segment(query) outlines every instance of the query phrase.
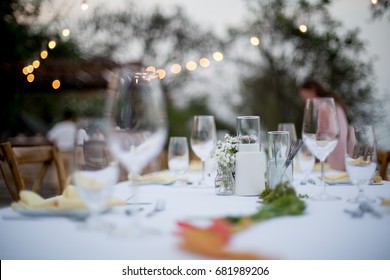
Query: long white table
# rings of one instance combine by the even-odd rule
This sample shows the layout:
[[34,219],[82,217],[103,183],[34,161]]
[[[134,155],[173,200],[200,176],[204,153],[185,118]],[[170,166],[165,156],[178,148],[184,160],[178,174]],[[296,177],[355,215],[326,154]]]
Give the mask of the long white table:
[[[135,238],[125,237],[98,231],[91,231],[80,229],[80,222],[64,217],[55,217],[15,219],[6,219],[15,214],[10,207],[0,209],[0,259],[57,259],[61,260],[76,259],[112,259],[116,260],[133,259],[166,259],[170,260],[183,259],[203,259],[207,257],[192,254],[182,250],[178,247],[180,239],[177,235],[177,222],[187,220],[199,225],[207,223],[209,218],[231,215],[251,214],[261,207],[257,197],[217,196],[212,188],[205,189],[186,187],[181,188],[161,185],[147,185],[139,188],[138,202],[149,202],[153,204],[142,205],[143,209],[140,213],[141,222],[145,225],[157,229],[157,233]],[[383,214],[381,219],[368,214],[357,220],[345,213],[344,209],[354,209],[358,206],[350,203],[346,200],[357,195],[356,187],[348,185],[328,186],[328,192],[344,199],[330,202],[318,202],[306,199],[307,208],[304,215],[278,217],[256,224],[234,236],[229,247],[233,250],[247,251],[280,259],[316,260],[369,259],[373,260],[382,259],[390,260],[390,207],[376,207]],[[126,208],[135,206],[119,206],[104,215],[104,219],[121,226],[130,225],[131,217],[124,215]],[[383,185],[367,186],[365,192],[372,197],[390,197],[390,183],[385,181]],[[320,186],[295,184],[299,193],[311,196],[320,192]],[[165,199],[166,209],[149,218],[145,217],[158,198]],[[130,195],[130,190],[126,182],[117,185],[114,194],[124,198]]]

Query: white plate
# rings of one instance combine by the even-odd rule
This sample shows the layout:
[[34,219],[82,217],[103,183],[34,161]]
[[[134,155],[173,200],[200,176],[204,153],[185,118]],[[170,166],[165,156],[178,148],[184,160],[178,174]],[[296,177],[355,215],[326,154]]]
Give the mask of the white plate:
[[[325,180],[326,184],[330,185],[347,184],[352,185],[352,182],[349,180]],[[372,182],[369,183],[369,185],[383,185],[383,182],[379,182],[377,183],[372,181]]]
[[[83,219],[89,216],[90,215],[90,211],[86,209],[71,209],[67,210],[61,209],[37,209],[25,208],[19,207],[21,208],[14,208],[15,211],[20,214],[25,216],[36,217],[69,217],[74,218]],[[102,211],[105,212],[109,210],[109,208]]]

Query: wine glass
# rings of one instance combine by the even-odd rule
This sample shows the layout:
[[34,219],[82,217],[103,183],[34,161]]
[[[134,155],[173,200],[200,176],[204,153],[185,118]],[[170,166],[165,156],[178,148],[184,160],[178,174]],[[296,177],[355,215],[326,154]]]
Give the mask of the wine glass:
[[197,116],[194,116],[192,125],[191,136],[190,143],[191,141],[191,147],[195,154],[201,159],[202,163],[202,175],[201,179],[196,186],[202,187],[206,187],[205,176],[205,162],[207,158],[211,155],[215,148],[217,139],[217,136],[215,123],[214,116],[206,115],[201,115]]
[[322,191],[318,196],[312,197],[312,199],[322,201],[337,200],[341,198],[334,196],[327,193],[324,177],[324,163],[329,154],[334,150],[338,142],[339,136],[339,126],[335,108],[334,98],[311,98],[306,101],[305,106],[302,133],[302,137],[304,142],[317,159],[318,158],[321,164],[321,171]]
[[315,158],[314,156],[305,144],[303,144],[300,149],[297,155],[297,161],[299,165],[300,170],[303,174],[303,178],[300,183],[301,185],[305,185],[307,182],[309,175],[312,171],[314,167],[315,162]]
[[106,203],[113,186],[117,183],[119,176],[119,169],[118,162],[112,156],[106,140],[112,131],[112,124],[107,118],[84,117],[77,119],[77,130],[75,142],[76,143],[73,156],[73,166],[72,181],[81,197],[90,211],[90,215],[85,223],[85,227],[89,229],[105,229],[111,227],[108,223],[103,221],[99,215],[107,207]]
[[375,201],[364,194],[364,186],[366,186],[373,177],[376,170],[377,164],[376,141],[374,131],[372,126],[366,125],[364,126],[359,126],[349,127],[347,139],[347,153],[345,157],[345,164],[348,175],[354,185],[358,186],[358,195],[354,198],[347,201],[356,203],[365,202],[371,202]]
[[169,170],[175,174],[176,179],[175,186],[182,186],[183,184],[179,182],[179,177],[183,175],[187,170],[189,166],[189,152],[187,138],[185,137],[170,137],[168,149],[168,164]]
[[[105,114],[113,119],[116,126],[115,133],[115,137],[111,138],[110,144],[114,157],[118,159],[128,173],[128,177],[133,191],[133,201],[137,199],[137,184],[135,179],[142,174],[143,169],[155,158],[159,155],[163,148],[166,140],[168,125],[164,98],[158,74],[156,73],[143,71],[142,65],[131,65],[133,66],[120,69],[116,77],[111,80],[108,87],[106,102]],[[134,225],[130,228],[129,234],[141,235],[144,231],[138,220],[138,216],[134,212],[133,219]]]
[[297,136],[296,132],[295,125],[294,123],[279,123],[278,126],[278,131],[287,131],[289,132],[290,142],[292,143],[296,141],[297,140]]

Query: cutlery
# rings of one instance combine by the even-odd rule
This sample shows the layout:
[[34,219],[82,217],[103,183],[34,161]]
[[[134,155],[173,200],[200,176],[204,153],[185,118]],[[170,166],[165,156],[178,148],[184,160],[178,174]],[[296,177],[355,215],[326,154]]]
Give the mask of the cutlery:
[[360,218],[366,213],[370,213],[374,216],[378,218],[380,218],[383,216],[373,208],[369,203],[365,202],[361,202],[356,210],[343,209],[345,210],[343,211],[351,215],[352,218]]
[[147,217],[151,217],[157,213],[158,212],[160,212],[164,210],[165,208],[165,201],[161,199],[158,199],[153,210],[146,215]]
[[283,171],[281,177],[282,179],[287,169],[303,144],[303,141],[300,139],[296,139],[298,140],[293,141],[290,147],[289,152],[287,156],[287,158],[283,166]]
[[359,204],[359,208],[362,212],[366,213],[370,213],[374,216],[378,218],[380,218],[383,216],[373,208],[370,204],[366,202],[363,202]]

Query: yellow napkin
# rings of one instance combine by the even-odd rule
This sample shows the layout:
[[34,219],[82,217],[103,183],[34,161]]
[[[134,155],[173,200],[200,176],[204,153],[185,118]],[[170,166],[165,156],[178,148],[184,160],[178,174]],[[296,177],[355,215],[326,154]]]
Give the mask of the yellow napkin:
[[[320,163],[316,163],[314,166],[313,171],[321,171],[321,165]],[[327,163],[325,163],[324,166],[324,170],[330,170],[330,165]]]
[[[332,181],[345,181],[350,180],[348,176],[347,172],[342,172],[338,173],[328,174],[324,175],[325,179],[325,180]],[[380,183],[382,180],[382,178],[377,171],[376,171],[372,179],[372,181],[376,183]]]
[[[129,174],[128,178],[137,182],[144,183],[151,183],[155,182],[162,183],[168,183],[172,182],[176,180],[175,176],[172,175],[167,172],[161,171],[163,172],[156,172],[143,175],[142,176],[133,174]],[[185,178],[187,177],[182,177],[183,180],[189,180]]]
[[338,173],[328,174],[324,175],[325,180],[334,181],[344,181],[349,180],[348,174],[345,172],[340,172],[342,173]]
[[381,203],[383,205],[390,206],[390,198],[386,198],[382,200]]
[[[11,204],[11,208],[44,209],[72,210],[82,209],[86,209],[86,205],[80,197],[75,186],[69,184],[64,190],[62,196],[46,199],[43,198],[38,194],[32,191],[24,190],[20,192],[20,200]],[[120,205],[125,205],[125,201],[121,199],[115,198],[109,198],[106,205],[110,207]]]
[[187,169],[192,170],[201,170],[202,168],[202,162],[199,160],[191,160],[189,166],[189,168]]

